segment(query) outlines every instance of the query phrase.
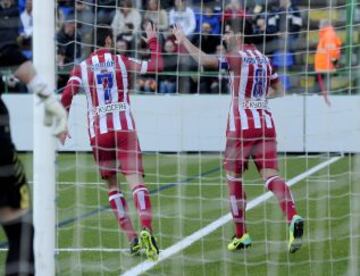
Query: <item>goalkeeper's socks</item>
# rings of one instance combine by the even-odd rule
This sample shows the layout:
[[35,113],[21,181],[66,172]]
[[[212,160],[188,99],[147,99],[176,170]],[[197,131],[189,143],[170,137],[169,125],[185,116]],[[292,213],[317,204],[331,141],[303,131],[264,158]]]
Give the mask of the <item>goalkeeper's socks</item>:
[[129,241],[132,241],[135,237],[136,239],[137,235],[134,229],[130,218],[128,215],[128,207],[125,199],[122,193],[117,190],[112,190],[108,192],[109,198],[109,203],[114,213],[119,224],[121,229],[125,232],[127,236]]
[[292,196],[290,189],[282,178],[278,176],[272,176],[266,180],[265,186],[266,186],[268,190],[272,191],[277,198],[279,202],[280,207],[284,215],[287,219],[288,223],[290,223],[292,219],[293,216],[297,214],[296,208],[295,207],[295,203]]
[[134,203],[137,210],[142,228],[146,228],[150,230],[151,232],[152,226],[152,211],[151,207],[150,194],[147,188],[142,184],[137,184],[133,189],[133,193]]
[[233,177],[228,175],[227,177],[229,192],[230,207],[233,218],[235,225],[235,236],[240,239],[246,232],[245,218],[246,202],[246,195],[242,185],[242,179]]

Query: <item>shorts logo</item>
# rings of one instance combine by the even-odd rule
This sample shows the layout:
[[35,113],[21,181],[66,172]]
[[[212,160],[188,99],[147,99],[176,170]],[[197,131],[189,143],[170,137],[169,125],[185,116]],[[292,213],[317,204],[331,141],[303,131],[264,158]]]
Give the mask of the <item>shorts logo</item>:
[[117,111],[119,112],[127,110],[127,104],[124,102],[121,102],[117,103],[113,103],[96,107],[97,108],[93,108],[92,113],[95,115],[101,115],[114,112]]
[[245,101],[242,106],[244,107],[242,108],[249,109],[267,109],[267,101]]

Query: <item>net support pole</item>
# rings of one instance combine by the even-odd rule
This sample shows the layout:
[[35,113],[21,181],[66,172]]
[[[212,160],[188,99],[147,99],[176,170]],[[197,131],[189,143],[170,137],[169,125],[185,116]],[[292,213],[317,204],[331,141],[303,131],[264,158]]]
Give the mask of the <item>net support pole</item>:
[[355,0],[347,0],[346,3],[346,63],[347,69],[345,72],[348,74],[349,78],[349,85],[350,85],[349,89],[349,93],[351,93],[352,89],[352,73],[353,73],[351,69],[352,67],[352,61],[353,41],[353,26],[354,18],[355,4]]
[[[35,251],[35,267],[37,276],[50,276],[55,275],[55,261],[54,257],[55,241],[55,153],[56,141],[51,132],[51,128],[43,126],[44,107],[37,96],[34,95],[34,142],[33,169],[34,173],[33,204],[34,215],[35,237],[34,245]],[[33,4],[33,60],[37,71],[46,82],[50,91],[54,91],[55,87],[55,13],[54,1],[44,0],[35,0]]]
[[353,29],[354,16],[355,4],[355,0],[347,0],[346,3],[346,65],[349,66],[349,70],[351,66],[352,55]]

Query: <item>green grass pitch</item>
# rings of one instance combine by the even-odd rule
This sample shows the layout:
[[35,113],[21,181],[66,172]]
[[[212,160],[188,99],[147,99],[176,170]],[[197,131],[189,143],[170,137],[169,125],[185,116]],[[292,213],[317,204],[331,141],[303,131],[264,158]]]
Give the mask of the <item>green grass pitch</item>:
[[[344,157],[332,165],[296,184],[292,189],[296,202],[298,211],[305,219],[304,244],[300,251],[292,255],[287,253],[287,226],[278,206],[277,201],[273,198],[257,206],[247,213],[248,230],[253,240],[252,248],[234,253],[227,252],[226,246],[233,234],[233,224],[228,223],[176,254],[160,263],[145,274],[150,275],[350,275],[351,264],[360,265],[360,202],[360,162],[355,154]],[[112,213],[108,208],[106,189],[99,176],[91,154],[79,153],[77,154],[59,154],[57,168],[57,240],[56,267],[57,275],[119,275],[144,260],[144,257],[130,257],[125,251],[128,247],[128,243],[120,231]],[[147,184],[152,193],[154,231],[161,249],[165,249],[220,217],[228,213],[227,190],[221,154],[144,154],[144,161]],[[324,155],[280,155],[280,173],[289,180],[331,157]],[[258,175],[254,166],[251,162],[245,177],[245,182],[248,201],[266,192],[262,181]],[[130,192],[124,179],[120,177],[121,188],[127,197],[131,216],[137,229],[139,227]],[[32,172],[32,154],[21,154],[30,180]],[[5,252],[3,248],[0,252],[0,263],[4,264]],[[4,235],[0,231],[0,243],[5,241]],[[3,274],[3,265],[0,265],[0,274]]]

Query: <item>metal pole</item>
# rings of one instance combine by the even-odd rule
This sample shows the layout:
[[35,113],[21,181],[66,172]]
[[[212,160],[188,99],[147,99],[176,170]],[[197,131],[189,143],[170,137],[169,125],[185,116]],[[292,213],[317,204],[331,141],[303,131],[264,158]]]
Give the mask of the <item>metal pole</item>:
[[[351,86],[352,80],[352,73],[351,69],[352,63],[352,58],[353,38],[353,26],[354,18],[355,0],[347,0],[346,5],[346,62],[347,70],[344,71],[349,73],[348,74],[350,82],[350,85]],[[352,87],[350,87],[349,92],[350,94],[351,92],[351,88]]]
[[[56,142],[51,133],[51,129],[43,126],[44,107],[37,96],[34,95],[34,154],[33,158],[34,182],[34,215],[35,237],[34,245],[35,249],[35,267],[37,276],[50,276],[55,275],[55,261],[54,257],[55,241],[55,150]],[[46,82],[50,91],[54,91],[55,87],[55,43],[54,39],[55,35],[55,1],[43,0],[33,1],[33,48],[34,64],[37,71],[43,78]]]

